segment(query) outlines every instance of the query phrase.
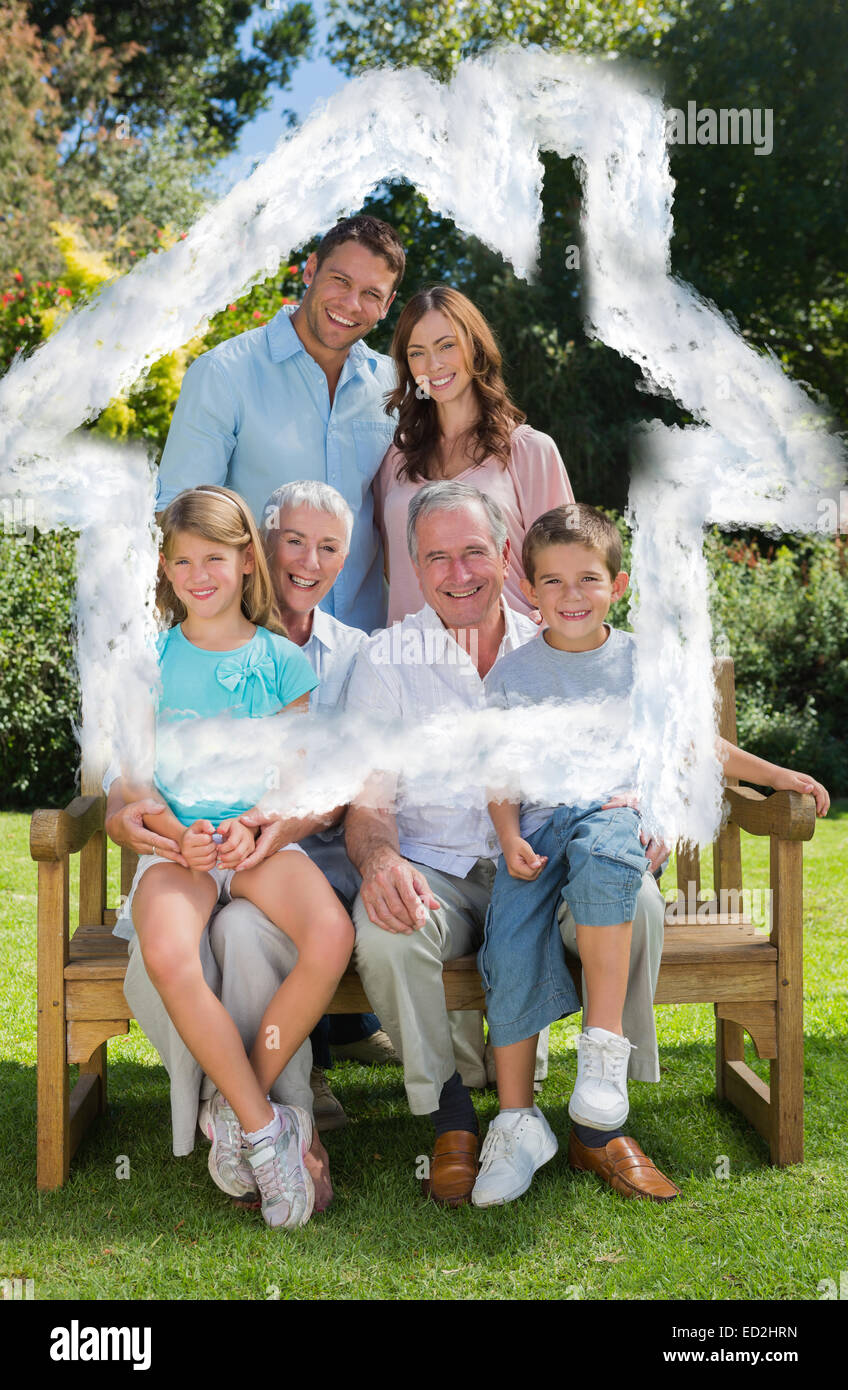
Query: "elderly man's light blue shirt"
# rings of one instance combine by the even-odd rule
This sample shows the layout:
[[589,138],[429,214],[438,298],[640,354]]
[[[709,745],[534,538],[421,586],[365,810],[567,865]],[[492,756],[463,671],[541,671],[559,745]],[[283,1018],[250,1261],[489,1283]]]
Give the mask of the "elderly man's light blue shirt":
[[207,483],[226,485],[243,497],[261,524],[265,502],[276,488],[289,481],[308,480],[330,483],[346,498],[355,516],[351,547],[343,570],[320,606],[343,622],[369,632],[384,624],[386,612],[382,548],[374,523],[371,484],[393,436],[396,421],[382,412],[386,393],[395,387],[393,360],[356,341],[346,357],[331,409],[326,374],[305,349],[289,319],[297,306],[284,306],[266,326],[238,335],[197,358],[186,372],[160,465],[156,505],[158,512],[184,489]]

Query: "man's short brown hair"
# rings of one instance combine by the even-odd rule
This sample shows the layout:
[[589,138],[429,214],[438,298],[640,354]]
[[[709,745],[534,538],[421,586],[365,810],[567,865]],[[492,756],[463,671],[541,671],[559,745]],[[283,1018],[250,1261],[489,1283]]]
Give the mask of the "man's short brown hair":
[[522,560],[526,578],[532,585],[535,581],[536,557],[539,550],[552,544],[581,544],[600,553],[613,580],[621,570],[622,546],[620,535],[614,523],[598,510],[584,503],[568,503],[546,512],[533,523],[525,535],[522,551]]
[[396,291],[404,275],[406,260],[404,247],[395,231],[388,223],[369,215],[359,215],[340,221],[325,234],[316,249],[317,264],[319,268],[331,250],[344,243],[354,241],[366,247],[372,254],[382,257],[396,276],[392,291]]

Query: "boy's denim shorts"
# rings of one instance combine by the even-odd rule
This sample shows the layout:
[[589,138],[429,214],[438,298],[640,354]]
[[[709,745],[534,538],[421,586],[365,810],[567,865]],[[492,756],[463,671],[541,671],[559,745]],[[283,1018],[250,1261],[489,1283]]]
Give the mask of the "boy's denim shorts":
[[648,862],[639,839],[639,815],[628,806],[604,810],[597,804],[584,808],[558,807],[544,825],[526,839],[537,854],[549,860],[535,881],[518,880],[510,875],[502,855],[499,862],[477,963],[485,989],[490,1042],[500,1047],[529,1038],[553,1021],[581,1008],[567,964],[557,919],[561,900],[565,899],[578,925],[603,926],[633,921],[637,897]]

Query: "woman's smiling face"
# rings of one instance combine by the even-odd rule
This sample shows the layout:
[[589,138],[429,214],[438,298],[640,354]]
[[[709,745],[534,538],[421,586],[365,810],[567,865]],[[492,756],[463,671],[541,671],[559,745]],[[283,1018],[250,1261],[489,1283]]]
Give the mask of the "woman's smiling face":
[[465,345],[447,316],[439,310],[431,309],[421,317],[412,330],[407,347],[407,362],[412,376],[421,390],[437,402],[456,401],[471,385],[472,380],[468,367]]
[[276,544],[269,552],[270,567],[277,598],[282,608],[299,613],[310,612],[330,590],[343,567],[347,552],[346,522],[331,513],[303,505],[283,508],[279,514],[279,528]]

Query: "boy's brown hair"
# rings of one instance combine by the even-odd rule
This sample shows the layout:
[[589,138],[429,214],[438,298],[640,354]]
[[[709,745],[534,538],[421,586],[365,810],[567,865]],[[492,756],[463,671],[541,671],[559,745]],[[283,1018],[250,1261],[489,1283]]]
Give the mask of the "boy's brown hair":
[[587,504],[575,502],[559,506],[545,513],[532,524],[525,536],[522,549],[522,561],[526,578],[531,585],[535,582],[536,556],[540,549],[553,544],[580,544],[599,552],[613,580],[621,570],[622,546],[620,535],[615,525],[601,512]]

